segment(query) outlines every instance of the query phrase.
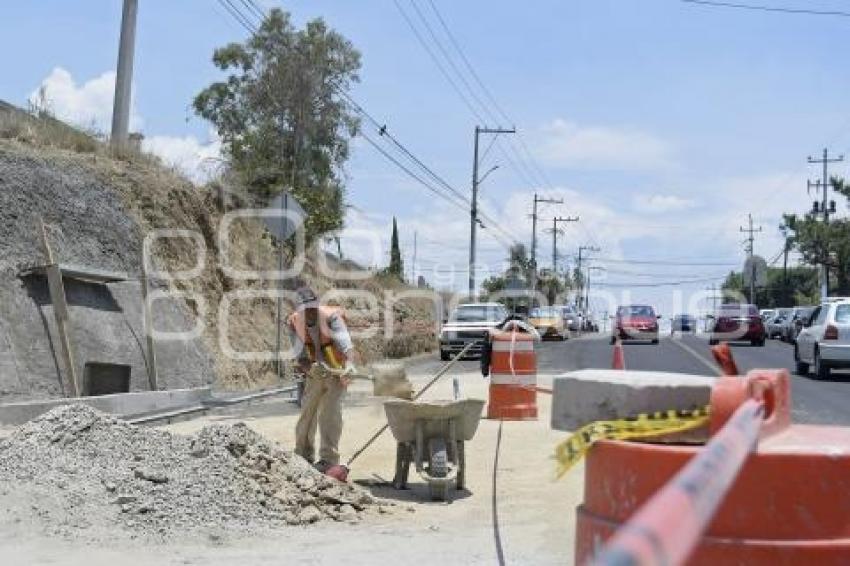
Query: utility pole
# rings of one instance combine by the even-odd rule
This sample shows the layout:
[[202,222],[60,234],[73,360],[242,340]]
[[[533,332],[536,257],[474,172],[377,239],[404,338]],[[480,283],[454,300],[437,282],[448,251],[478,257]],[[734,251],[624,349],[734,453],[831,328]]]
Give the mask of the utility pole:
[[128,140],[134,53],[138,0],[124,0],[123,7],[116,78],[112,121],[111,142],[113,149],[119,149],[127,145]]
[[[474,155],[472,179],[472,192],[470,216],[471,216],[469,262],[468,287],[470,299],[474,300],[476,295],[475,290],[476,235],[477,224],[479,224],[477,201],[479,184],[483,179],[479,180],[478,176],[479,158],[479,137],[481,133],[488,134],[516,133],[515,128],[508,129],[483,127],[476,125],[474,132]],[[483,175],[485,176],[495,168],[495,167]]]
[[[591,246],[581,246],[578,248],[577,267],[577,271],[581,279],[582,277],[582,262],[583,258],[582,256],[584,251],[599,252],[599,248]],[[581,311],[582,305],[582,300],[584,285],[580,280],[576,303],[577,308]]]
[[539,196],[535,192],[533,199],[532,228],[531,262],[531,275],[532,279],[531,286],[532,293],[536,292],[537,274],[537,268],[536,253],[537,241],[536,232],[538,216],[537,210],[539,203],[564,204],[562,199],[551,199]]
[[590,274],[592,270],[597,270],[602,271],[606,270],[602,267],[598,266],[588,266],[587,271],[587,276],[585,288],[585,308],[589,313],[589,301],[590,279]]
[[[835,205],[834,201],[830,203],[828,197],[829,178],[828,173],[828,165],[831,163],[836,163],[844,161],[844,156],[840,155],[836,158],[830,158],[828,149],[824,147],[821,159],[815,159],[810,156],[808,156],[808,164],[818,164],[822,165],[822,176],[821,183],[823,192],[822,199],[819,207],[817,200],[814,204],[812,212],[816,215],[820,212],[823,216],[824,223],[828,225],[830,212],[835,212]],[[828,267],[825,259],[821,269],[821,300],[827,300],[829,291],[829,276]],[[808,182],[810,189],[813,183]]]
[[563,233],[563,230],[558,228],[558,222],[575,222],[581,219],[577,216],[575,217],[553,217],[553,227],[549,230],[553,236],[552,259],[552,268],[553,274],[557,273],[557,236],[559,233]]
[[[717,301],[718,297],[717,286],[718,285],[714,284],[705,289],[712,292],[710,297],[711,301],[711,314],[714,315],[717,311]],[[708,320],[706,317],[705,326],[705,330],[707,331],[709,327]]]
[[763,230],[761,226],[754,230],[752,214],[748,214],[748,227],[739,227],[740,232],[749,233],[746,241],[746,252],[749,259],[750,257],[750,267],[751,271],[750,276],[750,303],[755,305],[755,280],[756,270],[755,263],[752,259],[754,255],[754,234]]

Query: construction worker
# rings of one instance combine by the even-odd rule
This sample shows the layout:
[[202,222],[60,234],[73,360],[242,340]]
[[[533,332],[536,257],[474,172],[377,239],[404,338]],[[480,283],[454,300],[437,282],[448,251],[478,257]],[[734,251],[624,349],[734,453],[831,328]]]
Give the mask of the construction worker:
[[290,339],[297,358],[298,369],[305,378],[304,394],[301,403],[301,413],[296,426],[296,453],[313,464],[315,455],[315,437],[318,428],[320,435],[319,461],[314,463],[315,468],[323,472],[329,467],[339,464],[338,446],[342,431],[342,397],[356,369],[352,358],[356,355],[344,318],[342,308],[321,305],[315,293],[310,288],[302,287],[297,291],[298,303],[296,310],[287,320]]

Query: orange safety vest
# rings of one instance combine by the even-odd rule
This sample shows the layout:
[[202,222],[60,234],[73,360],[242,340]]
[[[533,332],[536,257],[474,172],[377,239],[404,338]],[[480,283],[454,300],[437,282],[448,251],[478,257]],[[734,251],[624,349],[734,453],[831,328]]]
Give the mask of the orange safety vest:
[[[320,341],[324,359],[329,366],[336,369],[340,369],[344,367],[346,360],[346,355],[336,347],[330,330],[329,319],[333,316],[340,316],[345,322],[345,313],[341,308],[321,305],[318,309],[318,318]],[[297,310],[289,316],[287,323],[305,346],[310,360],[314,363],[317,358],[315,348],[310,334],[306,328],[306,319],[303,310]]]

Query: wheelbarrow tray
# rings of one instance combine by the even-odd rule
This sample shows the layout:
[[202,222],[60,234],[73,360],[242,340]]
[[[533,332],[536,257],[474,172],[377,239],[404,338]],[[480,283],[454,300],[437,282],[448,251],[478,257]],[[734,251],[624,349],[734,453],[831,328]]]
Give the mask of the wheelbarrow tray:
[[416,421],[423,421],[425,425],[425,435],[429,436],[437,434],[442,435],[446,434],[445,428],[448,421],[452,419],[455,423],[456,441],[470,441],[476,433],[483,409],[486,401],[475,399],[471,399],[443,401],[438,400],[425,402],[393,399],[384,402],[384,406],[391,431],[398,442],[416,442]]

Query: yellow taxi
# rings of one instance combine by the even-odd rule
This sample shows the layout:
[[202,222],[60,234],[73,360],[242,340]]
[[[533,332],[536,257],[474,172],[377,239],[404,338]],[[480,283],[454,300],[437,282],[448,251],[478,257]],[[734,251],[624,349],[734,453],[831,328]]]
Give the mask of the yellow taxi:
[[551,306],[549,307],[538,307],[531,310],[529,314],[528,321],[540,334],[543,339],[550,339],[565,340],[568,334],[562,308]]

